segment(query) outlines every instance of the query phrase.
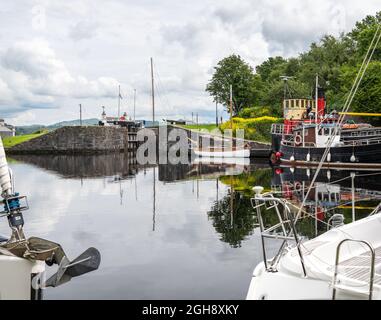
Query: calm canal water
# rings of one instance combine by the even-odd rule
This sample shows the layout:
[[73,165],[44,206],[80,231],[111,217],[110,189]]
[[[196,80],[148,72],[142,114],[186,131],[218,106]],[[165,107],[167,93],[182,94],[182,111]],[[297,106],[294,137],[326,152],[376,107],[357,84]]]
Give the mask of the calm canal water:
[[[95,247],[101,252],[102,260],[99,270],[74,279],[70,282],[57,288],[44,290],[44,299],[245,299],[253,269],[262,259],[260,236],[256,218],[250,206],[250,189],[255,185],[281,190],[281,194],[296,202],[301,193],[300,184],[290,195],[289,188],[297,181],[306,187],[310,178],[306,172],[274,171],[264,163],[231,165],[195,163],[191,165],[136,167],[121,155],[96,156],[16,156],[10,161],[16,180],[17,191],[28,196],[30,208],[24,215],[26,236],[38,236],[60,243],[71,260],[89,247]],[[351,209],[347,207],[350,196],[351,180],[347,178],[327,191],[332,198],[326,198],[324,191],[325,180],[333,181],[348,173],[323,172],[320,185],[309,204],[333,205],[331,213],[344,212],[347,223],[351,218]],[[376,201],[369,201],[369,191],[363,187],[372,176],[356,178],[356,198],[361,206],[360,216],[370,212]],[[301,233],[311,238],[325,229],[322,225],[319,230],[312,219],[301,224]],[[0,234],[9,234],[8,224],[4,220],[0,228]],[[372,197],[381,189],[380,183],[375,179]],[[343,204],[342,208],[333,208],[338,202]],[[328,220],[331,215],[327,214],[323,219]],[[270,250],[278,247],[270,244]]]

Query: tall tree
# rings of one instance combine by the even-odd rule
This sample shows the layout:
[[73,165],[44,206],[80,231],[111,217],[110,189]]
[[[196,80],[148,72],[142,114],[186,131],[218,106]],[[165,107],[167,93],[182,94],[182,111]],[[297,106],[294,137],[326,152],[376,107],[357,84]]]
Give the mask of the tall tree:
[[250,66],[238,55],[232,55],[221,60],[214,69],[215,70],[212,78],[206,86],[206,90],[214,99],[217,102],[224,105],[229,112],[230,94],[230,85],[232,85],[233,91],[233,114],[235,115],[239,113],[244,107],[248,107],[259,102],[262,89],[262,83],[260,77],[255,75],[251,66]]

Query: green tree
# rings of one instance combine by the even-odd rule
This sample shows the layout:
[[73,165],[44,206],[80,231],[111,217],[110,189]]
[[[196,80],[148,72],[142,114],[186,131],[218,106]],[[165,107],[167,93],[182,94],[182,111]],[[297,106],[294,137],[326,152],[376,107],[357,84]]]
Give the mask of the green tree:
[[287,60],[279,56],[275,57],[271,57],[260,65],[256,67],[256,71],[258,75],[260,75],[262,81],[266,82],[270,82],[275,80],[279,80],[280,75],[284,75],[287,64]]
[[[372,61],[369,65],[357,92],[354,97],[350,110],[355,112],[372,113],[381,113],[381,61]],[[351,87],[361,65],[359,65],[355,67],[346,66],[342,68],[342,76],[341,76],[343,91],[345,93],[340,96],[343,105],[347,97]],[[366,120],[375,124],[381,124],[381,120],[377,117],[371,117]]]
[[238,55],[232,55],[218,62],[212,78],[206,86],[206,91],[213,97],[214,101],[224,105],[229,112],[230,104],[230,85],[232,85],[233,93],[233,114],[236,115],[244,108],[256,104],[260,101],[260,96],[263,89],[263,85],[260,77],[255,75],[252,68]]
[[[362,60],[366,53],[370,45],[376,31],[378,27],[381,23],[381,11],[374,16],[368,16],[361,21],[362,22],[357,22],[355,28],[348,34],[348,38],[352,40],[356,48],[356,55],[358,60]],[[380,42],[373,56],[374,60],[381,60],[381,42]]]

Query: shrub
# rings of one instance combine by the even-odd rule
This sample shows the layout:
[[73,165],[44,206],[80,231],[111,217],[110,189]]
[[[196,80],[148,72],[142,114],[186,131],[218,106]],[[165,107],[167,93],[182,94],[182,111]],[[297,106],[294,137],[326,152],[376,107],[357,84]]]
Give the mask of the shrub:
[[238,116],[242,118],[254,118],[273,115],[273,113],[270,107],[256,106],[252,106],[254,107],[245,108],[241,111],[239,112]]
[[[267,142],[271,141],[271,125],[274,123],[280,123],[283,119],[267,116],[262,116],[264,117],[246,119],[242,118],[236,117],[232,119],[232,124],[233,134],[235,137],[237,129],[241,129],[245,130],[245,138],[249,140],[259,141],[263,142]],[[231,128],[231,124],[229,120],[220,125],[220,129],[223,131]]]

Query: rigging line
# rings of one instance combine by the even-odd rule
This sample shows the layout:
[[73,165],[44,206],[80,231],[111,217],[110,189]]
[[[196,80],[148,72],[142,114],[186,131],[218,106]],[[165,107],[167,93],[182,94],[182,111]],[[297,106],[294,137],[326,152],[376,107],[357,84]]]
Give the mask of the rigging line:
[[160,78],[160,77],[157,72],[157,79],[160,81],[157,81],[156,85],[158,89],[161,93],[164,101],[166,105],[170,108],[171,108],[171,104],[170,104],[162,84]]
[[170,110],[172,110],[173,109],[166,96],[165,93],[164,94],[162,88],[158,83],[156,86],[157,90],[160,94],[160,100],[163,105],[164,106],[165,106]]
[[154,85],[155,86],[156,94],[157,95],[162,106],[165,106],[166,105],[164,101],[163,100],[164,97],[162,95],[162,91],[159,87],[156,81]]
[[[352,101],[354,96],[356,93],[371,59],[381,37],[381,32],[378,36],[380,29],[381,24],[379,24],[375,34],[372,40],[371,44],[368,49],[367,54],[364,58],[362,65],[357,75],[354,83],[350,92],[350,95],[348,96],[344,110],[348,110]],[[311,186],[315,182],[320,171],[327,156],[335,137],[337,134],[338,130],[345,118],[345,113],[339,117],[339,123],[335,127],[331,135],[324,153],[318,166],[314,176],[311,182]],[[308,196],[312,188],[309,188],[303,200],[301,208],[303,207]],[[374,43],[377,38],[376,45],[371,52],[372,46]],[[297,212],[297,216],[301,214],[301,209]]]
[[154,65],[154,71],[157,77],[158,81],[158,85],[160,88],[160,92],[161,90],[163,94],[163,98],[167,101],[166,102],[167,105],[170,109],[172,105],[169,100],[166,92],[165,87],[162,81],[159,73],[157,68],[155,64]]
[[374,172],[376,173],[362,174],[356,175],[357,177],[361,177],[372,176],[381,175],[381,172]]

